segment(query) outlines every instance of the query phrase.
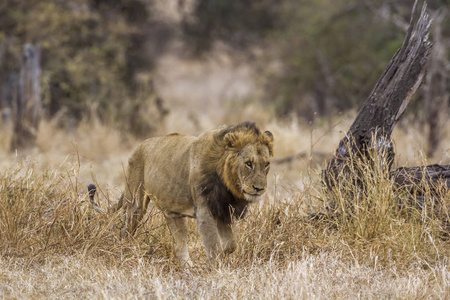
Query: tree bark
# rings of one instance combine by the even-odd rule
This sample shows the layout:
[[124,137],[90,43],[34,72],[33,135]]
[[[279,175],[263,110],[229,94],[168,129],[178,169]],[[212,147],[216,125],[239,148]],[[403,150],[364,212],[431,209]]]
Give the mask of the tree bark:
[[421,196],[425,194],[427,190],[431,191],[433,194],[437,194],[442,187],[450,188],[450,165],[443,165],[433,164],[435,165],[412,167],[401,167],[390,172],[396,185],[405,189],[412,194],[416,194],[417,196]]
[[33,147],[35,144],[36,136],[39,123],[42,113],[42,109],[40,87],[40,48],[41,47],[29,44],[25,44],[23,50],[23,60],[18,87],[18,95],[13,107],[14,113],[14,133],[11,145],[11,150]]
[[426,4],[423,4],[421,12],[419,12],[419,0],[415,0],[409,26],[402,46],[393,57],[354,121],[346,135],[340,142],[333,159],[328,163],[327,167],[323,172],[325,182],[330,189],[342,176],[343,172],[351,172],[352,168],[348,168],[348,164],[356,157],[369,157],[372,149],[376,147],[377,152],[386,159],[385,165],[390,170],[394,157],[393,146],[391,140],[392,131],[425,77],[428,58],[432,44],[428,41],[428,35],[431,24],[426,9]]

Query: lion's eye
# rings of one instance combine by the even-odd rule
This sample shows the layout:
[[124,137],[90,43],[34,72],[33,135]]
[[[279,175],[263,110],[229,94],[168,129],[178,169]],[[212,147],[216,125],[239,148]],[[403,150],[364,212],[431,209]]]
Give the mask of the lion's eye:
[[251,161],[247,161],[246,163],[245,161],[245,165],[250,168],[253,168],[253,165]]
[[265,165],[266,170],[270,165],[270,162],[267,162]]

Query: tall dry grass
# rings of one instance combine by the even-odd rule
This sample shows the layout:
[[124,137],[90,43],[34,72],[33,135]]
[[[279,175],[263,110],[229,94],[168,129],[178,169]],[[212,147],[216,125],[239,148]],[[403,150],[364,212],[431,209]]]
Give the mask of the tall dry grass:
[[[180,270],[172,258],[172,239],[160,211],[151,208],[134,238],[119,239],[120,213],[105,216],[93,212],[87,197],[86,185],[95,181],[99,188],[97,201],[103,208],[117,199],[122,188],[127,158],[138,141],[112,127],[100,123],[95,118],[70,131],[61,130],[54,121],[41,122],[36,148],[28,152],[10,153],[7,146],[12,133],[2,126],[0,133],[0,297],[9,298],[275,298],[449,298],[450,273],[448,268],[449,244],[442,224],[443,216],[435,213],[434,203],[428,202],[420,209],[413,203],[406,201],[409,196],[396,189],[386,174],[370,168],[363,162],[356,166],[365,176],[366,187],[362,192],[349,181],[332,191],[325,191],[320,181],[320,170],[325,161],[315,158],[316,153],[332,154],[341,137],[350,125],[353,115],[344,115],[331,120],[303,124],[294,118],[282,120],[275,119],[272,113],[259,105],[250,103],[237,111],[231,101],[222,111],[202,116],[172,112],[159,133],[182,132],[195,134],[223,123],[234,123],[244,120],[256,120],[261,128],[272,130],[276,140],[275,152],[278,158],[304,152],[306,157],[285,164],[274,164],[270,176],[270,188],[262,202],[252,207],[247,217],[236,224],[235,229],[239,246],[235,253],[225,258],[217,270],[209,271],[205,268],[205,253],[194,221],[190,221],[190,252],[196,268]],[[401,163],[409,162],[415,165],[428,162],[419,154],[424,139],[413,121],[412,125],[401,127],[395,132],[396,150]],[[337,207],[332,217],[310,220],[309,214],[322,212],[331,202]],[[449,158],[445,151],[450,145],[443,143],[440,161],[444,164]],[[398,198],[407,204],[399,209]],[[348,199],[353,201],[353,208],[349,210]],[[442,194],[443,199],[449,199],[449,194]]]
[[[272,185],[261,203],[252,206],[246,218],[237,222],[235,230],[239,245],[236,252],[223,259],[217,269],[210,271],[205,266],[205,253],[194,221],[190,221],[190,252],[196,267],[181,270],[174,262],[172,252],[172,239],[161,212],[151,207],[133,239],[119,239],[120,214],[101,215],[93,211],[88,200],[86,188],[88,181],[99,177],[95,170],[102,168],[97,165],[91,166],[97,154],[88,152],[100,136],[90,135],[93,140],[74,140],[79,147],[67,149],[72,153],[59,167],[44,168],[32,160],[20,160],[3,167],[0,174],[0,296],[6,298],[207,298],[312,298],[316,299],[343,298],[450,298],[449,241],[442,225],[447,217],[436,212],[435,203],[431,201],[420,204],[408,200],[412,196],[397,190],[382,168],[371,168],[367,161],[361,161],[353,166],[363,176],[364,188],[350,180],[344,180],[330,192],[323,187],[318,169],[306,170],[297,180],[302,182],[301,187],[288,188],[289,184],[278,173],[283,166],[275,167]],[[282,123],[271,123],[279,143],[288,147],[297,130],[302,130],[297,125]],[[100,193],[96,200],[104,208],[118,196],[108,184],[99,182]],[[109,163],[114,155],[123,156],[125,146],[116,145],[115,152],[106,155],[105,161]],[[309,132],[310,141],[330,129],[302,129]],[[336,210],[324,214],[319,218],[311,219],[309,214],[323,212],[332,204]],[[304,139],[296,147],[315,148]],[[440,197],[449,200],[449,194],[443,189]],[[82,128],[74,136],[80,139],[84,137]],[[111,145],[121,138],[113,135]],[[122,174],[117,166],[115,172]]]

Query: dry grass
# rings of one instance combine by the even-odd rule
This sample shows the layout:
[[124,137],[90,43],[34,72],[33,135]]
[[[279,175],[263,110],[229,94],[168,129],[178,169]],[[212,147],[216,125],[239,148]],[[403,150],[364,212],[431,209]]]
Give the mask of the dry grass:
[[[44,123],[43,131],[38,140],[39,149],[28,154],[28,159],[2,152],[9,162],[3,163],[0,176],[0,298],[159,298],[238,298],[314,299],[345,298],[399,298],[403,299],[450,298],[449,242],[442,227],[442,215],[434,213],[433,203],[426,203],[421,210],[412,202],[399,209],[398,198],[406,199],[408,195],[399,194],[385,174],[377,169],[368,168],[364,162],[358,165],[365,175],[366,187],[362,192],[348,181],[330,193],[324,190],[319,180],[318,169],[307,159],[291,167],[284,165],[274,166],[270,189],[261,203],[252,207],[246,219],[239,221],[235,226],[239,246],[236,252],[225,258],[217,269],[210,271],[205,267],[205,253],[194,222],[190,221],[190,253],[197,266],[186,270],[179,269],[172,258],[172,239],[161,214],[155,209],[150,209],[144,222],[133,239],[119,239],[120,214],[106,216],[93,213],[86,194],[86,185],[96,178],[101,189],[98,201],[104,208],[120,194],[123,175],[122,166],[135,142],[98,123],[87,124],[68,135],[48,123]],[[334,127],[301,126],[297,121],[281,122],[268,118],[262,126],[273,131],[277,140],[277,153],[281,156],[303,151],[332,151],[341,135],[339,127],[348,127],[347,120]],[[318,220],[309,220],[308,213],[319,211],[331,202],[337,205],[336,215]],[[349,199],[353,199],[353,209],[347,205]],[[443,191],[443,198],[448,200],[450,196]]]
[[249,266],[237,268],[226,266],[212,272],[206,272],[202,270],[185,270],[181,271],[164,267],[164,263],[150,259],[139,259],[119,264],[112,264],[107,260],[72,256],[48,260],[40,264],[27,264],[20,259],[0,258],[0,268],[8,272],[2,275],[2,285],[0,289],[4,298],[43,298],[47,299],[76,298],[110,298],[202,299],[246,299],[251,298],[262,299],[335,299],[350,298],[377,299],[384,298],[407,299],[443,299],[448,297],[449,274],[446,265],[435,266],[432,270],[425,270],[420,266],[411,268],[404,272],[397,272],[394,265],[391,269],[373,268],[350,261],[340,252],[325,252],[313,254],[306,253],[299,259],[282,266],[270,262],[254,262]]

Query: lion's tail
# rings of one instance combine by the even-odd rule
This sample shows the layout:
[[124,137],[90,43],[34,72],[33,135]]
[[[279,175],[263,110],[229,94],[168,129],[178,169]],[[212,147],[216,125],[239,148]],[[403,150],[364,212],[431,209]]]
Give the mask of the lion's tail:
[[100,213],[102,213],[104,214],[108,212],[114,212],[121,208],[123,204],[123,195],[120,197],[118,202],[108,207],[107,211],[106,211],[98,206],[95,202],[94,199],[96,191],[96,186],[93,184],[91,184],[87,187],[88,191],[89,198],[94,210]]

